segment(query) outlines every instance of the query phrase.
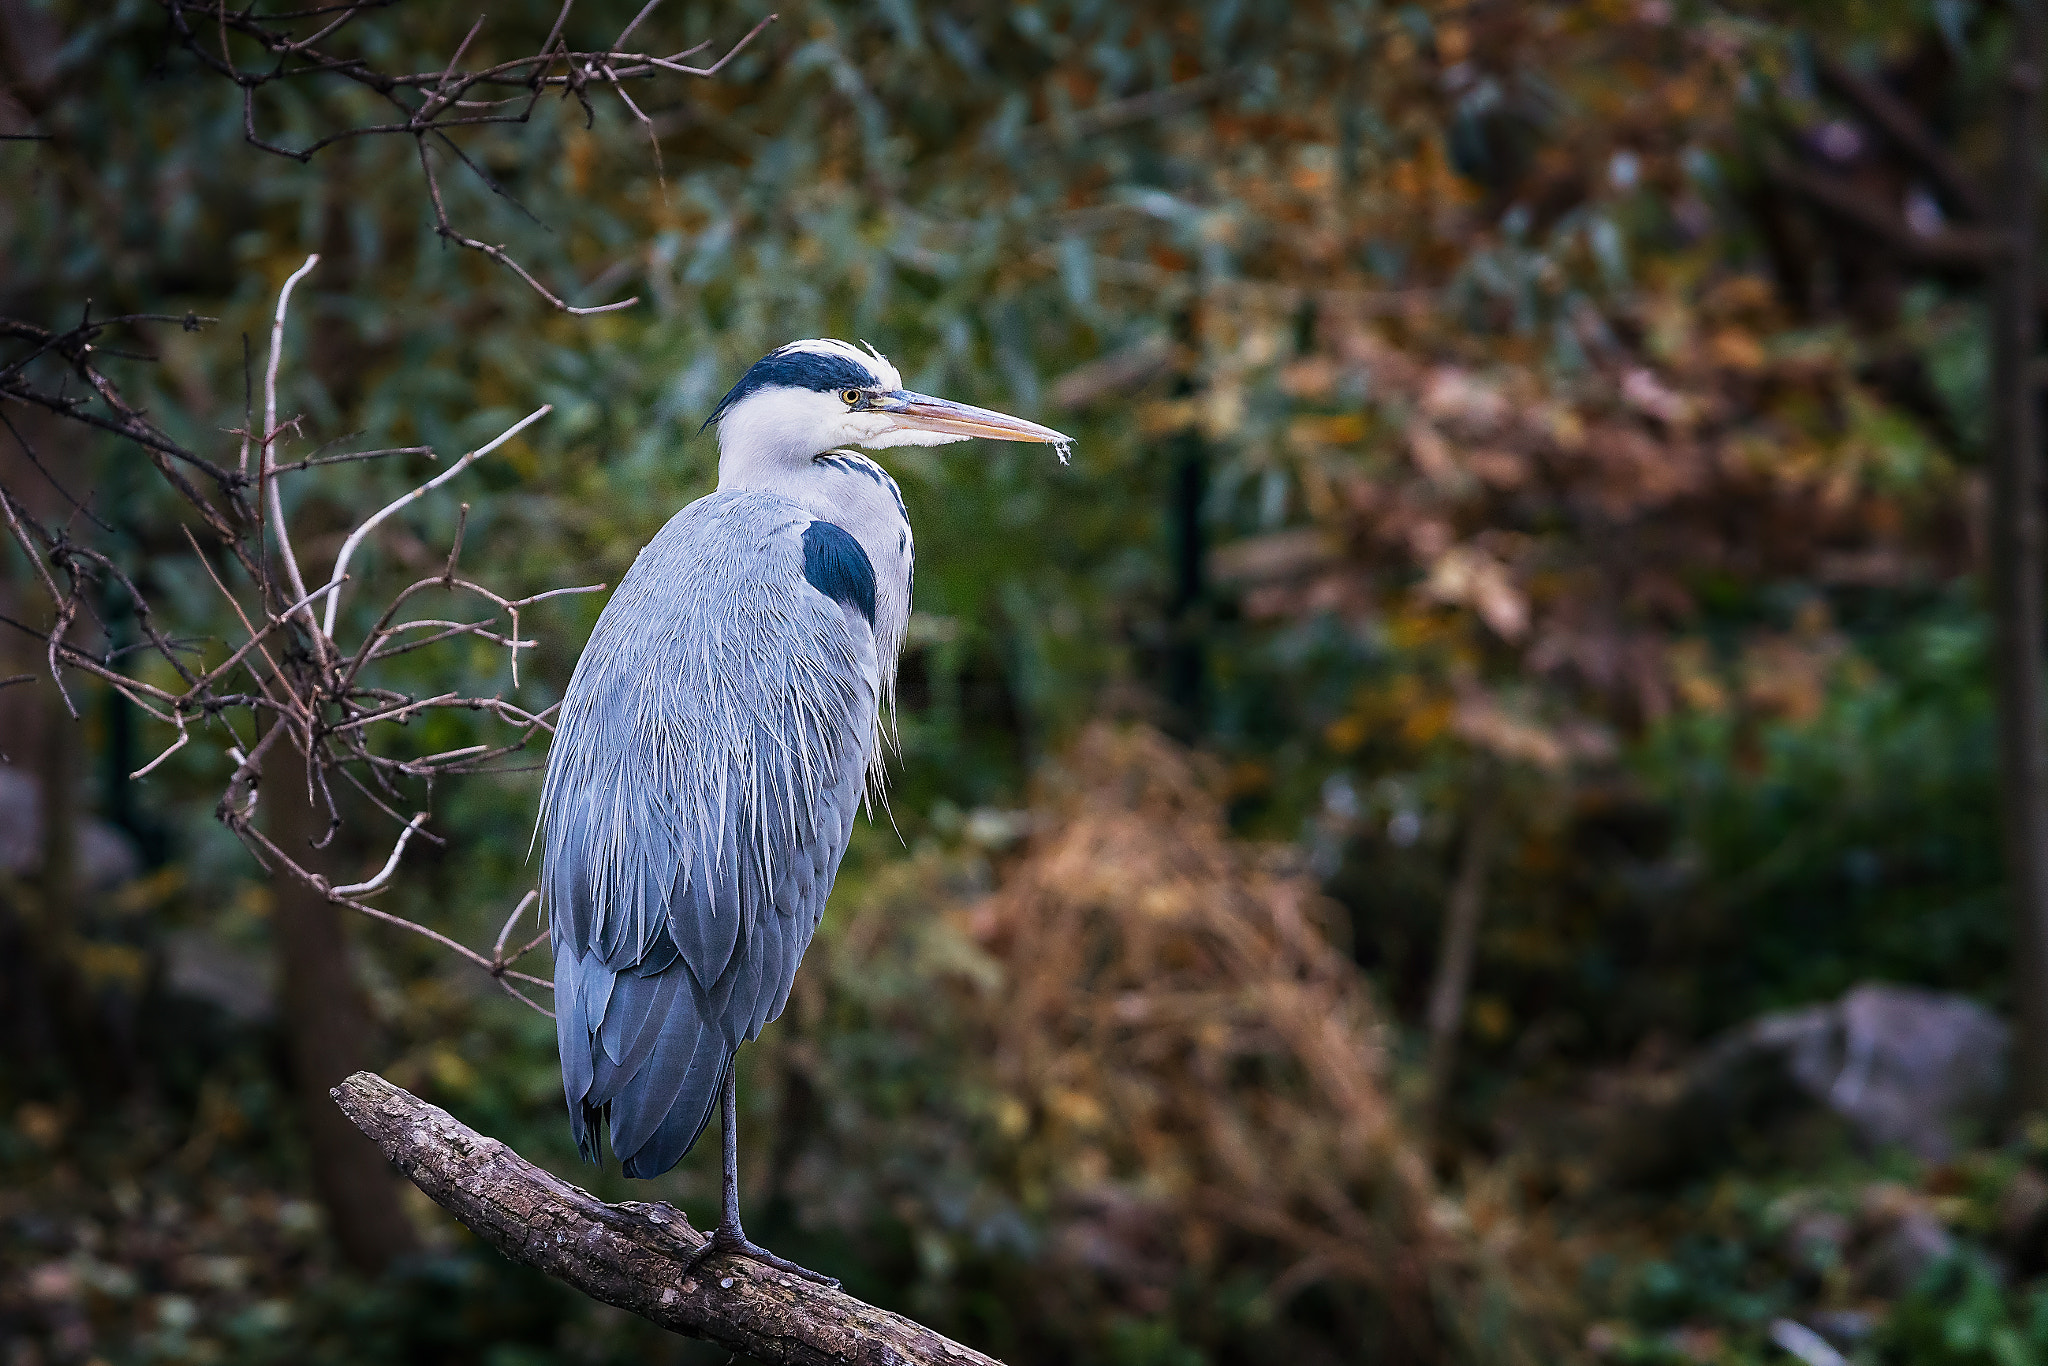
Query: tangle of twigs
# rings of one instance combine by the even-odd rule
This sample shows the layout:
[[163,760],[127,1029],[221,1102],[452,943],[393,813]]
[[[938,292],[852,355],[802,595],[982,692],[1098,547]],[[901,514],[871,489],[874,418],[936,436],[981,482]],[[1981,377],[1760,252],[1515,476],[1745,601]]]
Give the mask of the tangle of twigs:
[[[534,899],[521,900],[488,955],[366,902],[391,884],[414,835],[438,843],[423,812],[404,816],[405,788],[484,768],[552,730],[552,707],[533,712],[502,696],[454,692],[422,698],[377,685],[379,662],[458,639],[480,640],[510,653],[512,688],[518,687],[522,611],[554,595],[600,591],[605,585],[563,588],[512,599],[457,573],[469,505],[464,504],[443,570],[399,590],[362,637],[344,642],[338,625],[353,553],[378,526],[550,412],[546,404],[398,500],[363,518],[343,543],[326,579],[308,589],[280,486],[330,464],[427,453],[418,447],[325,454],[327,445],[291,462],[278,457],[300,420],[277,416],[278,371],[293,289],[318,263],[311,255],[279,292],[259,405],[253,388],[234,460],[216,459],[185,446],[127,398],[103,368],[108,358],[154,359],[109,340],[160,323],[195,331],[214,319],[149,313],[94,317],[89,304],[69,328],[0,316],[0,430],[77,515],[58,524],[38,520],[19,493],[0,482],[0,522],[29,563],[50,611],[42,624],[0,619],[42,643],[47,672],[75,717],[66,674],[91,675],[176,734],[163,750],[129,776],[144,779],[201,736],[218,737],[234,766],[215,811],[268,869],[306,882],[333,902],[429,938],[486,970],[510,994],[547,1014],[521,987],[550,985],[513,967],[547,936],[507,952],[513,925]],[[575,0],[564,0],[545,39],[531,56],[463,65],[486,22],[480,16],[439,70],[388,72],[346,49],[353,21],[398,0],[352,0],[269,14],[212,0],[160,0],[173,45],[241,90],[247,143],[303,164],[336,143],[376,136],[412,137],[438,236],[503,265],[555,309],[582,316],[630,307],[638,298],[574,307],[504,251],[453,226],[444,201],[436,154],[452,156],[500,197],[511,198],[453,139],[460,130],[527,122],[545,94],[574,99],[591,119],[593,94],[609,89],[649,135],[660,171],[657,129],[625,87],[662,76],[715,77],[775,19],[769,14],[713,60],[692,66],[710,41],[665,56],[625,47],[660,1],[650,0],[605,50],[573,50],[563,35]],[[76,516],[112,533],[88,504],[73,497],[8,412],[18,403],[118,436],[139,449],[199,521],[185,536],[239,629],[239,641],[212,663],[195,641],[165,633],[143,589],[117,560],[72,535]],[[263,764],[282,741],[301,757],[310,801],[328,816],[324,846],[341,823],[335,784],[352,786],[400,827],[385,867],[367,881],[335,887],[257,828]],[[291,148],[258,131],[265,88],[337,83],[369,90],[391,111],[388,120],[343,127]],[[419,756],[395,752],[379,739],[429,713],[453,709],[484,713],[508,727],[502,741]],[[144,641],[90,650],[76,629],[97,614],[102,593],[125,605]],[[485,609],[406,617],[432,594]]]
[[[338,612],[354,551],[382,521],[443,485],[551,411],[545,404],[409,493],[364,518],[343,543],[327,579],[307,592],[279,484],[339,460],[400,453],[393,450],[281,463],[278,450],[298,422],[276,416],[280,359],[292,288],[318,265],[312,255],[281,289],[262,382],[260,430],[235,432],[243,447],[236,464],[217,463],[170,440],[98,374],[94,341],[106,328],[147,318],[88,320],[63,335],[9,325],[0,334],[30,343],[27,356],[55,354],[83,374],[105,411],[84,399],[58,397],[42,406],[124,436],[140,446],[198,513],[233,565],[219,566],[188,528],[186,540],[239,628],[239,641],[212,662],[191,641],[166,634],[141,587],[117,560],[36,517],[18,493],[0,483],[0,521],[31,566],[51,609],[46,627],[0,618],[42,642],[49,675],[76,716],[65,678],[68,671],[93,676],[176,734],[163,751],[129,776],[143,779],[202,734],[214,735],[235,765],[215,812],[271,871],[298,878],[338,904],[430,939],[484,969],[510,994],[547,1014],[521,987],[550,984],[513,966],[546,937],[507,953],[512,924],[533,899],[522,900],[488,955],[365,900],[390,886],[413,836],[434,840],[425,814],[399,815],[406,791],[445,775],[479,771],[552,731],[552,707],[532,711],[505,697],[455,691],[419,698],[377,684],[378,662],[443,642],[469,637],[509,651],[516,690],[519,653],[537,644],[521,635],[521,611],[556,596],[602,591],[604,585],[568,586],[512,599],[458,572],[469,505],[463,503],[448,556],[440,571],[398,590],[361,637],[345,639]],[[263,768],[282,742],[299,755],[312,805],[328,817],[324,845],[341,823],[336,781],[356,788],[402,827],[383,870],[363,882],[338,886],[305,867],[257,826]],[[487,714],[509,728],[502,740],[423,755],[394,753],[378,739],[428,713],[452,708]],[[128,608],[145,644],[94,652],[74,631],[109,591]],[[486,610],[410,617],[415,600],[439,594]],[[25,367],[20,358],[0,368],[0,400],[38,401],[37,394],[10,387]],[[13,423],[7,422],[25,454],[43,466]]]
[[[242,91],[245,141],[258,149],[304,163],[329,146],[364,137],[411,136],[439,238],[488,257],[512,272],[556,309],[580,316],[630,308],[638,297],[586,307],[572,306],[496,245],[465,234],[450,222],[430,145],[456,158],[496,195],[511,198],[451,137],[451,130],[527,123],[544,94],[576,99],[589,120],[596,116],[590,93],[608,88],[648,134],[658,171],[661,163],[657,130],[625,85],[663,76],[715,77],[778,16],[764,17],[713,61],[697,66],[687,62],[713,46],[709,40],[665,56],[625,49],[625,43],[660,3],[649,0],[606,50],[573,51],[562,36],[575,0],[565,0],[541,48],[531,55],[464,68],[461,63],[487,22],[479,16],[442,70],[387,72],[338,47],[352,21],[366,11],[389,8],[396,0],[359,0],[276,15],[257,15],[252,6],[230,12],[221,0],[156,0],[167,14],[176,43],[207,70],[233,82]],[[259,92],[270,85],[344,81],[371,91],[391,112],[387,121],[339,128],[294,149],[259,133]],[[237,47],[257,60],[237,60]]]

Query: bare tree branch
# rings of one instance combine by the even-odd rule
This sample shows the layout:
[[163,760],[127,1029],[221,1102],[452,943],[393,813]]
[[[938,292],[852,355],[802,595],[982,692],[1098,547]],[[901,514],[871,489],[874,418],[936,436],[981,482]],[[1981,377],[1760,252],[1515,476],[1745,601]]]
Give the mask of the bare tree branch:
[[1874,201],[1843,178],[1827,172],[1778,160],[1766,165],[1766,172],[1774,182],[1864,234],[1913,264],[1934,269],[1981,271],[1995,264],[2008,251],[2008,239],[2000,232],[1977,229],[1944,229],[1931,233],[1916,233],[1898,212]]
[[[347,538],[337,556],[330,582],[331,587],[338,589],[346,574],[348,562],[364,538],[388,517],[455,477],[478,459],[494,450],[552,411],[552,404],[543,405],[504,431],[491,441],[465,454],[448,469],[365,519]],[[337,590],[328,597],[321,626],[322,634],[332,638],[340,595]],[[452,578],[452,556],[451,575],[444,575],[444,583]]]
[[[653,141],[657,172],[665,186],[656,126],[625,90],[626,83],[668,76],[714,78],[777,17],[769,14],[708,65],[692,66],[684,60],[711,46],[707,41],[666,56],[621,48],[654,7],[643,8],[610,50],[571,52],[560,42],[570,5],[565,2],[540,50],[530,56],[465,69],[461,63],[484,23],[480,17],[445,66],[429,72],[391,73],[326,46],[365,10],[386,8],[391,0],[377,0],[268,15],[210,0],[156,0],[169,19],[174,40],[205,69],[234,83],[243,92],[245,140],[259,149],[302,163],[337,142],[372,136],[412,136],[439,238],[490,258],[512,272],[554,309],[582,317],[631,307],[639,296],[591,306],[574,306],[497,245],[462,232],[451,220],[426,142],[431,135],[497,195],[525,211],[450,135],[461,128],[526,123],[543,91],[556,87],[589,107],[590,85],[608,85]],[[99,366],[103,357],[131,355],[104,345],[102,333],[146,321],[180,322],[188,331],[211,319],[133,315],[94,320],[88,310],[75,327],[60,329],[0,316],[0,340],[26,343],[17,355],[0,354],[0,400],[30,404],[138,444],[179,494],[200,511],[213,535],[241,555],[239,526],[250,520],[278,516],[246,506],[245,491],[267,475],[249,471],[249,447],[258,441],[245,421],[240,455],[232,468],[214,463],[173,439],[125,399]],[[295,150],[267,140],[257,131],[258,93],[272,84],[345,82],[371,90],[398,116],[394,121],[342,128]],[[54,363],[83,384],[82,393],[33,378],[33,371]],[[216,484],[227,506],[215,506],[176,466],[194,467]],[[304,597],[292,546],[282,556],[291,596]],[[273,401],[266,404],[263,443],[274,443],[279,435]],[[262,54],[254,66],[236,62],[237,42]],[[274,325],[269,377],[274,379],[281,318]],[[503,98],[471,98],[503,90]],[[22,140],[48,141],[37,133]]]
[[[264,507],[284,565],[291,596],[302,602],[308,595],[283,514],[275,454],[278,432],[276,414],[276,390],[284,330],[291,296],[297,284],[315,268],[320,257],[310,253],[302,266],[287,278],[280,290],[274,316],[264,383],[264,428],[260,442],[260,467],[267,490]],[[329,594],[328,619],[332,619],[334,595]]]
[[1879,81],[1859,71],[1832,54],[1821,53],[1817,67],[1823,80],[1850,103],[1931,178],[1952,212],[1979,224],[1992,216],[1988,198],[1910,106]]
[[[638,297],[590,307],[575,307],[543,284],[499,246],[465,234],[451,223],[425,144],[429,134],[463,162],[496,196],[511,197],[449,137],[451,129],[527,123],[542,91],[554,86],[590,108],[586,94],[592,82],[610,87],[630,116],[649,131],[659,176],[665,181],[656,127],[625,89],[625,83],[667,75],[713,78],[778,17],[770,13],[708,66],[690,66],[684,60],[711,45],[705,42],[667,56],[623,50],[621,46],[651,13],[654,2],[642,9],[609,50],[584,52],[566,50],[559,43],[570,5],[565,3],[541,48],[532,55],[466,69],[462,63],[486,21],[479,16],[442,69],[427,72],[390,73],[324,45],[370,3],[352,5],[305,37],[293,37],[290,26],[327,17],[327,8],[295,15],[257,15],[251,7],[233,11],[218,0],[160,0],[179,45],[205,68],[234,82],[242,90],[245,140],[257,149],[303,163],[334,144],[364,137],[399,135],[414,137],[439,237],[503,264],[557,310],[578,315],[607,312],[637,304]],[[394,121],[343,127],[296,149],[268,140],[258,130],[258,92],[268,85],[323,79],[345,81],[371,90],[399,117]],[[261,65],[241,66],[235,59],[230,34],[263,54]],[[209,19],[218,42],[218,55],[200,35]],[[495,90],[509,92],[500,98],[474,98]]]
[[332,888],[335,897],[363,896],[382,890],[390,884],[396,873],[409,840],[427,820],[427,812],[418,812],[402,829],[389,858],[377,874],[364,882]]
[[675,1332],[705,1339],[773,1366],[997,1366],[995,1360],[886,1310],[750,1260],[719,1256],[685,1273],[686,1258],[704,1239],[681,1212],[664,1203],[607,1204],[530,1164],[497,1140],[481,1136],[446,1113],[372,1073],[358,1071],[331,1092],[339,1107],[425,1193],[505,1256],[545,1272],[599,1301],[635,1313]]
[[[146,589],[112,557],[37,522],[17,495],[0,485],[0,520],[30,565],[51,613],[45,629],[0,618],[42,641],[49,673],[69,706],[66,671],[86,672],[177,733],[164,749],[130,776],[146,778],[196,739],[192,720],[221,721],[233,769],[215,811],[272,873],[304,882],[329,901],[432,940],[476,965],[522,1003],[550,1013],[513,983],[548,989],[550,982],[512,967],[544,940],[539,938],[508,957],[503,934],[487,956],[436,930],[362,901],[391,884],[414,834],[439,844],[423,810],[406,820],[393,809],[404,783],[481,770],[552,730],[553,705],[532,710],[502,696],[459,689],[420,698],[373,682],[377,662],[462,636],[506,649],[516,690],[519,654],[539,643],[522,635],[521,610],[565,593],[596,591],[603,585],[556,588],[512,598],[456,573],[469,508],[465,504],[442,571],[398,590],[353,652],[337,642],[338,600],[349,582],[352,557],[372,531],[547,415],[546,404],[405,495],[367,516],[344,541],[325,584],[306,592],[280,487],[284,476],[308,477],[324,460],[280,461],[280,443],[299,423],[279,418],[278,393],[292,290],[319,261],[311,255],[279,290],[262,384],[261,429],[247,421],[234,469],[185,452],[188,465],[210,471],[229,496],[232,522],[187,483],[173,483],[217,533],[247,577],[238,594],[188,527],[187,539],[238,626],[203,634],[230,647],[219,663],[185,662],[190,648],[159,627]],[[256,824],[265,758],[282,739],[301,757],[308,799],[328,816],[322,846],[341,825],[334,776],[363,792],[402,828],[382,869],[365,881],[337,886],[300,864],[297,852],[279,848]],[[496,743],[470,743],[422,755],[393,751],[379,739],[427,712],[458,709],[479,713],[510,731]],[[96,610],[87,586],[100,581],[117,586],[144,637],[142,644],[94,656],[70,636],[79,615]],[[86,317],[71,334],[0,330],[81,371],[91,372],[100,324]],[[410,601],[431,589],[483,600],[491,610],[479,620],[400,619]],[[160,658],[177,677],[174,687],[144,681],[124,655]],[[234,718],[246,714],[253,746],[239,739]],[[125,408],[107,385],[95,388],[118,414]],[[281,576],[270,575],[272,555],[283,561]],[[16,395],[0,377],[0,399]]]

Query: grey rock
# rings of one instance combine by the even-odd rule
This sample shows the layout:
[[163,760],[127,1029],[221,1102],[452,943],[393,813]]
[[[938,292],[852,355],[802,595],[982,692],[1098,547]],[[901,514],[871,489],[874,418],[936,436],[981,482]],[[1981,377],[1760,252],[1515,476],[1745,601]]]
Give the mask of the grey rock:
[[1740,1151],[1766,1145],[1779,1159],[1843,1130],[1866,1152],[1900,1148],[1926,1161],[1945,1161],[1995,1122],[2005,1086],[2010,1030],[1993,1012],[1967,997],[1887,984],[1865,984],[1830,1003],[1765,1015],[1723,1034],[1686,1067],[1669,1094],[1632,1115],[1619,1136],[1614,1168],[1622,1179],[1661,1180],[1726,1161]]
[[1792,1076],[1802,1089],[1847,1121],[1865,1145],[1873,1149],[1901,1147],[1926,1160],[1943,1161],[1955,1153],[1958,1137],[1980,1129],[1993,1118],[2004,1089],[2009,1028],[1985,1007],[1965,997],[1889,985],[1866,985],[1853,990],[1833,1006],[1783,1017],[1799,1034],[1786,1059]]
[[1954,1155],[1959,1141],[1982,1129],[1993,1117],[2004,1088],[2009,1028],[1985,1007],[1965,997],[1888,984],[1866,984],[1828,1004],[1763,1016],[1730,1032],[1711,1047],[1694,1069],[1688,1090],[1711,1092],[1727,1088],[1738,1075],[1768,1085],[1774,1072],[1781,1086],[1837,1115],[1866,1149],[1902,1148],[1923,1160],[1942,1161]]

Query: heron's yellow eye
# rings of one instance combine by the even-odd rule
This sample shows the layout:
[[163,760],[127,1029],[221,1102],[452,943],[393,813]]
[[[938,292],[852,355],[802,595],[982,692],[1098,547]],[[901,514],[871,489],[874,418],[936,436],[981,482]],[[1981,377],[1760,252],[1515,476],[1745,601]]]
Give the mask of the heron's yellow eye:
[[844,391],[842,397],[849,406],[858,406],[862,398],[862,392],[856,389],[849,389]]

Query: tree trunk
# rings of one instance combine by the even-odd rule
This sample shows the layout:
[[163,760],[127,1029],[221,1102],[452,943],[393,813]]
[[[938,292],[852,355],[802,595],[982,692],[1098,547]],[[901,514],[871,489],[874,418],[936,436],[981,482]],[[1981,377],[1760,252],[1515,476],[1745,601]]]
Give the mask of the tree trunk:
[[1428,1006],[1427,1025],[1429,1039],[1425,1131],[1433,1142],[1440,1135],[1454,1072],[1458,1040],[1476,954],[1477,937],[1483,914],[1486,876],[1498,834],[1500,817],[1498,799],[1488,788],[1494,779],[1484,772],[1474,784],[1474,802],[1455,880],[1446,903],[1443,939]]
[[[316,1190],[343,1256],[358,1269],[373,1274],[417,1247],[417,1237],[400,1203],[401,1185],[381,1152],[333,1105],[329,1089],[368,1064],[373,1027],[367,1005],[352,975],[341,909],[295,878],[284,876],[273,879],[273,921],[280,967],[281,1015],[287,1037],[293,1094],[308,1147]],[[311,845],[324,833],[324,817],[308,802],[303,759],[286,743],[279,743],[265,768],[262,799],[269,809],[270,835],[279,847],[310,870],[322,871],[323,858]]]
[[1993,280],[1994,447],[1991,510],[1991,588],[1996,623],[2002,819],[2013,920],[2013,992],[2017,1007],[2013,1102],[2021,1115],[2048,1106],[2048,744],[2043,727],[2043,509],[2039,463],[2036,376],[2035,244],[2038,233],[2038,175],[2042,34],[2041,0],[2016,0],[2005,112],[2004,225],[2008,238],[2003,263]]

